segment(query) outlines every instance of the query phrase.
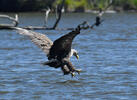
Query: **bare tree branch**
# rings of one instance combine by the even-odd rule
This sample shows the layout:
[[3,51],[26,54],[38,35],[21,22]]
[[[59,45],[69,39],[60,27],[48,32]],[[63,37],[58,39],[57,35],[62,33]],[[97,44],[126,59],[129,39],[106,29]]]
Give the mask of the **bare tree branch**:
[[16,13],[15,18],[11,17],[7,15],[0,15],[0,18],[6,18],[14,22],[11,23],[13,24],[0,24],[0,29],[5,29],[6,28],[10,29],[10,27],[16,27],[19,23],[18,19],[18,15]]
[[99,9],[99,12],[97,16],[96,15],[96,19],[95,24],[94,22],[91,26],[87,21],[85,21],[77,26],[75,29],[79,29],[79,30],[83,29],[83,30],[95,28],[93,27],[98,26],[105,20],[102,20],[101,18],[108,8],[112,5],[113,1],[114,0],[110,0],[110,2],[108,6],[106,7],[104,11],[101,9]]
[[[56,21],[54,25],[52,26],[54,27],[46,27],[48,18],[48,15],[50,11],[49,8],[46,12],[46,14],[44,22],[45,22],[45,26],[34,26],[20,27],[22,28],[30,30],[74,30],[78,28],[81,30],[91,29],[95,27],[95,26],[99,26],[104,20],[101,19],[102,16],[111,5],[112,5],[113,1],[114,0],[109,0],[111,1],[109,5],[106,7],[104,11],[103,12],[101,8],[96,18],[95,22],[91,25],[86,21],[85,21],[80,24],[75,28],[66,28],[60,29],[62,28],[57,28],[57,26],[61,18],[62,13],[62,9],[64,5],[65,0],[62,0],[62,2],[60,6],[58,6],[57,12],[58,12]],[[5,15],[0,15],[0,18],[7,18],[13,21],[13,24],[0,24],[0,29],[14,29],[12,28],[17,26],[19,22],[18,21],[18,15],[15,15],[15,18]]]
[[47,26],[48,18],[50,11],[51,11],[49,7],[46,11],[45,15],[45,19],[44,26],[46,27]]
[[58,11],[56,11],[57,17],[55,24],[54,23],[53,28],[54,30],[57,26],[60,20],[62,15],[62,11],[64,4],[65,0],[62,0],[62,1],[61,5],[58,5],[56,10]]
[[[24,29],[27,29],[32,30],[30,29],[37,30],[56,30],[54,29],[59,30],[65,30],[63,29],[58,29],[56,28],[60,20],[62,15],[62,11],[65,1],[66,0],[62,0],[62,1],[61,5],[58,5],[56,9],[56,20],[54,25],[52,26],[54,27],[49,27],[51,28],[47,27],[48,16],[50,11],[50,9],[46,10],[45,19],[44,23],[44,27],[40,27],[32,26],[24,27]],[[69,28],[69,31],[71,29],[72,31],[72,28]]]

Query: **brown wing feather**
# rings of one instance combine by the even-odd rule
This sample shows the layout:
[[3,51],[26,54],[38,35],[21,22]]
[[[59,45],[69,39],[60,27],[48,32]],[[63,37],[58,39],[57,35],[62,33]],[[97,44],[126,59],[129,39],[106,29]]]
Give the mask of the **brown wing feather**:
[[49,53],[49,51],[51,47],[53,44],[53,43],[46,35],[35,32],[28,30],[20,28],[15,28],[19,34],[25,35],[29,37],[33,43],[34,43],[40,48],[48,55]]

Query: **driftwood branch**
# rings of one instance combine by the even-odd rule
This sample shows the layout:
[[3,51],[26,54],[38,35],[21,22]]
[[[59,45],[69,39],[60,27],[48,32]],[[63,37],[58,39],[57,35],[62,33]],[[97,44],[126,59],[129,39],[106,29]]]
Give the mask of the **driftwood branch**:
[[91,29],[95,27],[96,26],[98,26],[105,20],[101,19],[101,18],[108,8],[113,4],[113,0],[110,0],[110,2],[108,6],[106,7],[104,11],[101,9],[100,9],[95,21],[91,26],[87,21],[85,21],[77,26],[75,29],[79,28],[81,30]]
[[[80,24],[75,28],[66,28],[60,29],[62,28],[57,28],[57,26],[60,20],[62,15],[62,11],[64,4],[65,0],[62,0],[62,1],[61,5],[58,5],[57,10],[57,18],[54,25],[52,26],[54,27],[47,27],[48,16],[50,11],[50,9],[46,10],[44,24],[44,26],[34,26],[20,27],[22,28],[30,30],[74,30],[78,28],[80,28],[80,30],[92,29],[93,28],[96,26],[98,26],[105,20],[101,20],[103,19],[101,18],[108,8],[112,5],[113,1],[114,0],[109,0],[111,1],[108,6],[104,9],[104,11],[101,9],[100,9],[95,21],[91,26],[87,21],[85,21]],[[18,15],[15,15],[15,18],[5,15],[0,15],[0,18],[7,18],[13,21],[13,23],[11,24],[0,24],[0,29],[14,29],[11,27],[17,27],[18,23],[19,23],[18,20]]]
[[46,27],[47,26],[48,18],[50,11],[51,11],[49,7],[46,11],[45,15],[45,19],[44,26]]
[[18,15],[16,13],[15,18],[11,17],[7,15],[0,15],[0,18],[6,18],[14,22],[11,23],[13,24],[0,24],[0,29],[11,29],[11,27],[16,27],[19,23],[18,19]]
[[61,4],[57,6],[56,11],[56,20],[54,25],[52,26],[54,27],[47,27],[48,16],[50,11],[50,9],[46,10],[45,19],[44,23],[45,23],[43,27],[38,27],[32,26],[24,27],[24,29],[28,29],[32,30],[30,29],[35,30],[56,30],[54,29],[59,30],[63,30],[61,29],[57,29],[57,27],[61,18],[62,14],[62,10],[65,2],[65,0],[62,0],[62,3]]
[[64,4],[65,0],[62,0],[62,1],[61,5],[58,5],[56,9],[56,18],[57,16],[55,24],[53,25],[53,29],[57,29],[56,28],[60,20],[62,15],[62,11]]

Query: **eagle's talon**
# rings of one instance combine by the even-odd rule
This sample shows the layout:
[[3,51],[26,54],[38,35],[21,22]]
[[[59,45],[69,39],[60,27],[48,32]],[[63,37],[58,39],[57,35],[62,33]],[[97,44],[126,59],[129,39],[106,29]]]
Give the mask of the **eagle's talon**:
[[74,70],[79,74],[81,74],[79,73],[83,70],[79,69]]
[[75,73],[73,72],[71,72],[71,76],[74,77],[75,75]]

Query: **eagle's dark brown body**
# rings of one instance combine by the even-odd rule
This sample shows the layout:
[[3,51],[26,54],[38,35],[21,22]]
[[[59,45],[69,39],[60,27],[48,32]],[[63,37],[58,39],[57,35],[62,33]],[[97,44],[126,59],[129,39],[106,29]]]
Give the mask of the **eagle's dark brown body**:
[[56,59],[60,60],[64,58],[70,53],[73,39],[80,33],[80,30],[76,30],[74,31],[73,31],[61,37],[53,42],[53,45],[52,45],[50,50],[48,59]]

